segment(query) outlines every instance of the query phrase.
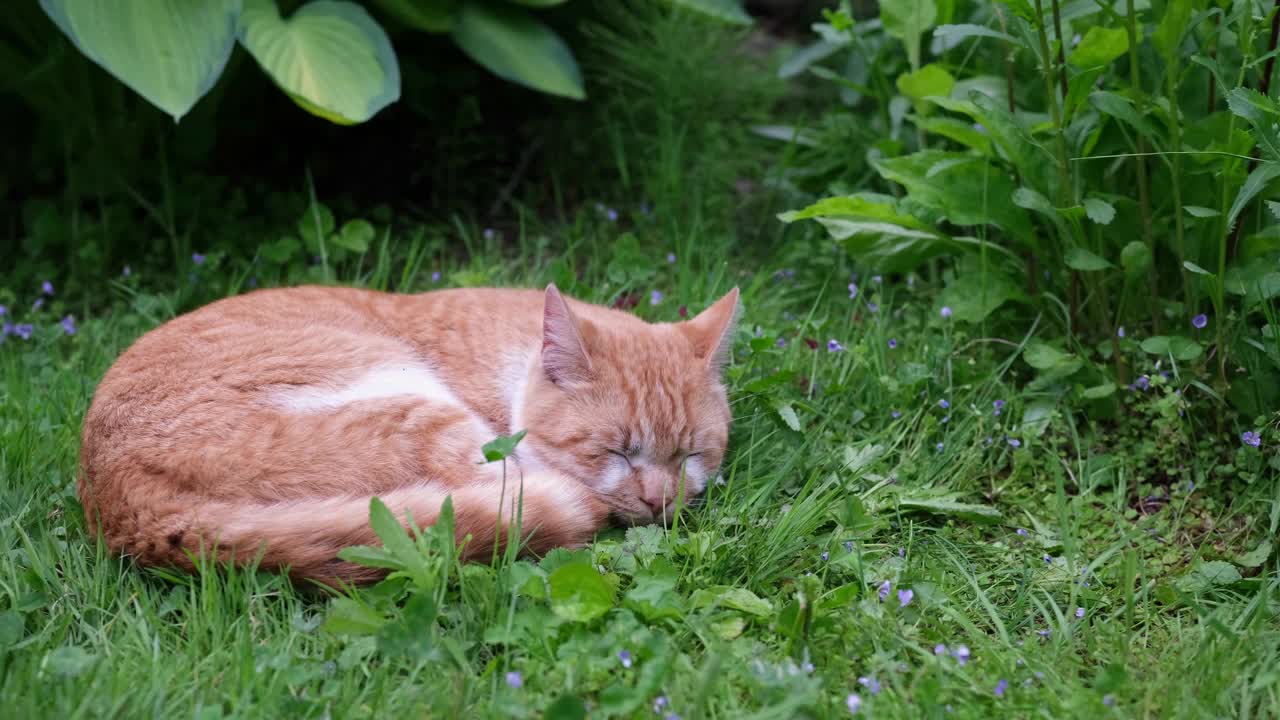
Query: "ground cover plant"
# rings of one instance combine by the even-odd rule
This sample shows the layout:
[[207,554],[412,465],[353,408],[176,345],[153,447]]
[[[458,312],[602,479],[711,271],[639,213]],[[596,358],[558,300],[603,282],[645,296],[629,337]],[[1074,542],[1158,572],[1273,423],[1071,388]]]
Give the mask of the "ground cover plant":
[[[0,704],[16,717],[940,717],[1269,717],[1280,714],[1280,584],[1273,547],[1280,519],[1276,238],[1273,73],[1276,18],[1267,3],[913,0],[876,7],[832,5],[795,25],[739,31],[672,10],[615,4],[578,30],[587,104],[534,105],[526,124],[506,125],[458,56],[459,110],[391,107],[344,139],[358,151],[386,147],[383,135],[467,160],[443,168],[428,197],[464,198],[445,207],[386,191],[325,164],[327,130],[303,129],[289,171],[196,122],[146,135],[164,115],[128,98],[137,127],[93,126],[163,158],[141,168],[76,151],[85,136],[33,121],[18,133],[33,142],[3,150],[7,261],[0,286]],[[254,287],[326,281],[401,292],[476,285],[541,285],[553,280],[565,292],[657,320],[679,320],[739,285],[745,310],[728,375],[735,419],[729,456],[708,492],[664,526],[612,529],[586,549],[460,565],[447,525],[408,536],[374,503],[370,518],[385,547],[350,550],[351,557],[396,571],[385,583],[344,593],[297,586],[272,573],[210,567],[196,575],[141,570],[95,546],[75,495],[79,424],[97,379],[129,341],[179,312]],[[423,116],[442,128],[428,145],[410,125]],[[238,151],[245,165],[232,174],[209,157]],[[107,76],[83,93],[119,93]],[[179,150],[194,137],[219,152]],[[287,99],[268,111],[297,119]]]

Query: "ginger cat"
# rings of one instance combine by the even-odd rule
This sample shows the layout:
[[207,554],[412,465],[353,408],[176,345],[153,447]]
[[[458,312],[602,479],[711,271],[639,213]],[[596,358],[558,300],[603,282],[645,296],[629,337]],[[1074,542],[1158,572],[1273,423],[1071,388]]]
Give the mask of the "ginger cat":
[[[149,332],[123,353],[103,378],[84,421],[79,492],[91,531],[99,531],[110,548],[149,565],[192,566],[188,553],[202,549],[226,563],[261,558],[263,567],[288,568],[293,576],[331,583],[375,581],[382,573],[337,559],[341,547],[379,543],[368,524],[369,499],[376,495],[403,520],[406,509],[420,526],[432,524],[446,496],[453,496],[458,541],[470,535],[465,557],[487,557],[512,523],[514,498],[523,482],[523,538],[532,552],[587,543],[611,519],[644,524],[669,512],[679,496],[695,497],[723,460],[731,416],[720,373],[728,357],[739,294],[736,288],[691,321],[649,324],[627,313],[564,298],[552,284],[544,290],[460,289],[405,295],[322,287],[262,290],[212,303]],[[482,464],[481,444],[522,429],[529,431],[508,463],[504,494],[501,463]]]

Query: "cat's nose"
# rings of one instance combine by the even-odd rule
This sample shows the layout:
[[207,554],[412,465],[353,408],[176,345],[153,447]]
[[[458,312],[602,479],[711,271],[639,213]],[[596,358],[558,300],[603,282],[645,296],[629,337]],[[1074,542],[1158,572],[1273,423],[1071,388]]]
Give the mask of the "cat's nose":
[[666,498],[660,496],[648,496],[644,498],[644,502],[650,509],[654,518],[662,518],[666,505]]

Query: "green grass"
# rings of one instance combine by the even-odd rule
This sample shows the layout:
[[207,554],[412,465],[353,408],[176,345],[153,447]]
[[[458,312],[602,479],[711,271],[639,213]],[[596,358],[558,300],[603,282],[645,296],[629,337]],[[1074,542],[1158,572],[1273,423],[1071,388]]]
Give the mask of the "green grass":
[[[673,321],[681,304],[697,311],[737,281],[747,308],[730,378],[736,422],[722,480],[673,527],[608,531],[587,551],[549,555],[540,569],[528,561],[459,566],[430,551],[431,587],[395,580],[343,602],[266,573],[212,570],[193,576],[141,570],[103,553],[86,535],[74,488],[80,421],[97,379],[134,337],[237,273],[204,266],[186,288],[154,295],[120,284],[113,305],[66,338],[51,321],[30,341],[0,345],[0,684],[0,701],[9,717],[456,717],[571,716],[572,697],[589,702],[592,716],[650,717],[660,694],[682,718],[846,717],[847,695],[857,691],[869,716],[1268,717],[1280,712],[1280,634],[1274,564],[1240,558],[1275,533],[1280,504],[1255,450],[1243,451],[1229,473],[1220,464],[1236,452],[1206,441],[1201,413],[1179,417],[1167,385],[1125,395],[1119,421],[1093,427],[1059,404],[1038,433],[1024,415],[1045,398],[1018,392],[1014,363],[1021,337],[993,344],[938,316],[931,285],[861,279],[858,300],[847,298],[848,268],[828,248],[799,239],[793,279],[729,252],[728,239],[691,247],[672,265],[656,247],[617,267],[598,243],[612,243],[619,229],[589,210],[567,231],[581,279],[570,287],[586,298],[605,302],[619,296],[610,269],[668,293],[660,305],[636,308],[646,317]],[[443,280],[541,285],[558,272],[534,242],[521,240],[503,256],[478,247],[466,266],[446,265]],[[584,622],[543,580],[560,566],[586,561],[618,589],[603,616]],[[1217,584],[1189,570],[1222,559],[1246,577]],[[397,261],[384,256],[376,285],[399,287]],[[624,209],[622,222],[644,235],[645,215]],[[425,269],[410,278],[415,289],[432,286]],[[962,666],[951,653],[963,644],[972,658]],[[508,687],[508,671],[521,672],[523,688]],[[913,590],[911,604],[900,608],[898,589]],[[893,589],[882,603],[876,589],[887,579]],[[881,692],[858,685],[873,677]],[[846,349],[827,352],[832,337]]]

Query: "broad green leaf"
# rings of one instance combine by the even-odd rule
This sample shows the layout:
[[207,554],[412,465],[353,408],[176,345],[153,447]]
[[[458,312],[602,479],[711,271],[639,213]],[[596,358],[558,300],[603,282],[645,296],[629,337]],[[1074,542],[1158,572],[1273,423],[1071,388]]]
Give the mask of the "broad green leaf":
[[1013,193],[1012,200],[1018,206],[1042,214],[1053,223],[1060,237],[1064,238],[1068,237],[1069,233],[1062,214],[1039,192],[1027,187],[1020,187]]
[[1169,0],[1159,24],[1151,37],[1151,42],[1166,60],[1176,53],[1184,33],[1189,30],[1192,7],[1191,0]]
[[910,120],[924,132],[942,136],[979,151],[983,154],[988,156],[992,155],[992,141],[989,135],[978,130],[973,123],[967,122],[951,117],[940,117],[914,116]]
[[667,0],[671,5],[702,14],[728,23],[742,25],[752,25],[753,21],[750,15],[746,13],[741,4],[740,0]]
[[1236,87],[1227,94],[1228,106],[1233,113],[1247,120],[1253,128],[1255,138],[1265,154],[1266,158],[1273,161],[1280,160],[1280,135],[1278,135],[1274,124],[1277,116],[1280,112],[1274,100],[1254,90],[1244,87]]
[[683,599],[675,592],[675,579],[645,575],[637,578],[635,586],[628,591],[624,599],[624,605],[651,623],[664,619],[678,619],[683,617],[684,607]]
[[1238,557],[1236,562],[1241,566],[1250,568],[1262,566],[1270,556],[1273,550],[1273,546],[1271,540],[1263,540],[1256,548]]
[[896,81],[897,88],[903,95],[918,101],[931,96],[945,97],[949,95],[956,82],[954,77],[942,67],[936,64],[929,64],[915,71],[899,75]]
[[282,19],[273,0],[246,0],[240,26],[240,42],[272,80],[306,111],[339,124],[354,124],[366,121],[387,105],[399,99],[401,86],[397,59],[386,33],[361,6],[341,0],[313,0],[302,6],[287,19]]
[[781,402],[776,405],[776,410],[779,416],[790,429],[797,432],[801,431],[801,426],[797,415],[793,407],[790,403]]
[[485,0],[472,0],[465,3],[458,14],[452,36],[459,47],[475,61],[500,77],[545,93],[581,100],[585,98],[582,76],[572,52],[556,32],[523,9]]
[[1147,273],[1153,262],[1153,257],[1149,246],[1143,242],[1135,240],[1125,245],[1121,252],[1121,263],[1127,276],[1131,279],[1139,277]]
[[1066,264],[1073,269],[1081,271],[1100,271],[1114,267],[1110,262],[1086,249],[1078,247],[1073,247],[1067,252],[1065,260]]
[[1031,367],[1041,370],[1050,370],[1061,366],[1075,360],[1075,356],[1069,353],[1064,352],[1042,342],[1034,342],[1027,345],[1023,352],[1023,358]]
[[1192,339],[1181,336],[1153,336],[1142,341],[1141,348],[1144,352],[1159,356],[1170,356],[1179,361],[1190,361],[1199,357],[1203,352],[1203,347]]
[[335,245],[356,253],[362,253],[367,252],[376,232],[371,223],[362,219],[356,219],[345,222],[340,231],[332,238]]
[[1184,205],[1184,211],[1196,218],[1206,218],[1219,216],[1221,212],[1215,209],[1201,206],[1189,205]]
[[452,17],[459,0],[374,0],[374,2],[386,12],[409,27],[426,32],[435,33],[448,32],[452,26]]
[[1095,91],[1089,95],[1089,101],[1101,112],[1124,122],[1146,137],[1154,137],[1156,133],[1150,124],[1143,116],[1139,115],[1131,100],[1121,95],[1107,91]]
[[942,213],[953,223],[959,225],[993,224],[1003,228],[1024,241],[1034,241],[1035,235],[1031,222],[1023,209],[1009,203],[1015,189],[1005,169],[995,166],[981,158],[933,150],[927,150],[901,157],[876,159],[872,161],[874,167],[883,177],[906,187],[911,199]]
[[1230,585],[1240,581],[1242,577],[1238,570],[1228,562],[1217,560],[1218,561],[1199,562],[1190,572],[1178,579],[1176,584],[1179,589],[1188,593],[1198,593],[1207,591],[1215,587]]
[[1024,410],[1020,426],[1024,436],[1041,436],[1047,428],[1056,408],[1056,404],[1053,399],[1040,398],[1026,404]]
[[[420,588],[430,588],[433,584],[424,557],[408,534],[403,524],[378,497],[372,497],[370,503],[370,526],[381,541],[387,553],[402,565],[404,573]],[[414,519],[416,524],[420,519]]]
[[1114,394],[1118,387],[1113,383],[1106,383],[1101,385],[1096,386],[1085,389],[1082,394],[1085,399],[1100,399],[1108,397]]
[[1113,220],[1115,216],[1115,209],[1113,205],[1103,200],[1096,198],[1086,198],[1083,203],[1087,215],[1091,221],[1101,225],[1109,225]]
[[381,568],[395,570],[403,569],[404,564],[384,548],[367,546],[352,546],[340,549],[337,556],[343,560],[368,567]]
[[1184,261],[1183,266],[1189,271],[1196,274],[1213,277],[1214,274],[1206,269],[1190,261]]
[[696,591],[691,598],[692,605],[696,608],[700,608],[716,606],[728,608],[759,617],[769,617],[773,611],[773,605],[767,600],[761,598],[749,590],[742,588],[723,586],[716,586]]
[[583,623],[590,622],[604,615],[614,606],[614,589],[591,564],[574,562],[560,567],[551,573],[548,579],[552,609],[555,614],[568,621]]
[[[21,640],[25,631],[25,624],[22,614],[11,610],[0,612],[0,648],[8,649]],[[162,607],[161,615],[165,614]]]
[[984,37],[998,39],[1016,46],[1026,47],[1022,41],[1011,35],[984,26],[971,24],[949,24],[947,25],[940,25],[933,30],[933,37],[943,39],[948,45],[952,46],[962,40],[974,37]]
[[1267,208],[1275,218],[1280,219],[1280,202],[1268,200],[1264,202]]
[[582,699],[575,695],[563,694],[550,703],[543,714],[543,720],[585,720],[587,713],[586,705]]
[[1228,215],[1228,226],[1233,227],[1239,215],[1247,204],[1251,200],[1264,189],[1269,182],[1280,176],[1280,162],[1263,162],[1250,173],[1234,199]]
[[1015,282],[1002,273],[989,272],[984,276],[979,272],[967,272],[958,276],[940,295],[939,302],[952,308],[954,320],[970,323],[980,323],[993,312],[1007,302],[1024,299],[1024,294]]
[[1081,68],[1089,68],[1108,64],[1128,51],[1129,41],[1127,30],[1122,28],[1111,28],[1095,25],[1087,31],[1081,41],[1072,51],[1068,58],[1069,64]]
[[325,618],[322,629],[329,633],[357,635],[372,635],[377,633],[387,621],[384,617],[365,604],[351,598],[339,597],[334,600]]
[[889,272],[907,271],[934,257],[959,246],[948,247],[946,236],[909,215],[899,213],[892,198],[863,194],[852,196],[825,198],[801,210],[783,213],[778,216],[784,223],[804,219],[815,219],[825,227],[832,238],[842,243],[847,251],[865,265]]
[[237,24],[242,8],[241,0],[149,0],[123,3],[116,0],[40,0],[40,7],[84,55],[148,101],[178,121],[212,88],[223,70],[235,43]]
[[996,508],[986,505],[959,502],[953,499],[923,497],[925,498],[901,498],[898,502],[899,508],[909,511],[919,511],[937,515],[953,516],[973,522],[984,523],[997,523],[1003,519],[1002,513]]
[[503,460],[510,456],[527,433],[527,429],[523,429],[513,435],[509,436],[500,436],[484,444],[481,449],[485,462],[493,462]]
[[895,0],[880,4],[880,18],[886,33],[902,41],[907,51],[910,66],[917,69],[920,65],[920,37],[937,22],[937,4],[932,0]]

